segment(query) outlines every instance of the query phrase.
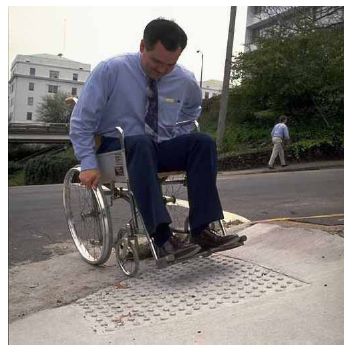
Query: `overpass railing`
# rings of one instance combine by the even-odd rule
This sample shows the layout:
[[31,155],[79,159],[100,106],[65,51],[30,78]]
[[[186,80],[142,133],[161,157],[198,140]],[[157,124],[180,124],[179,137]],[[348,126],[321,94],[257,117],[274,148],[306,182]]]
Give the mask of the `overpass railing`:
[[8,127],[9,134],[69,134],[69,123],[55,123],[39,122],[34,123],[10,123]]

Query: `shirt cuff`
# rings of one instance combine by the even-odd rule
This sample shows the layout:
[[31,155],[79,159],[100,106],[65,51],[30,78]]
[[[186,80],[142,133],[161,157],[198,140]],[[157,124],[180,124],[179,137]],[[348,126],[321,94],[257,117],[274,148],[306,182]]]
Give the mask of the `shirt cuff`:
[[88,156],[82,159],[81,162],[81,171],[87,170],[90,169],[97,169],[98,167],[97,160],[95,155],[91,156]]

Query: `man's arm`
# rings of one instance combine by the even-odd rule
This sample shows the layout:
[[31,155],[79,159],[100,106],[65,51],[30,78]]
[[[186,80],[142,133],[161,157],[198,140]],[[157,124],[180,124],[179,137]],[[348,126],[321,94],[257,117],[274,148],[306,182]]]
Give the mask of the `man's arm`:
[[70,138],[72,142],[76,158],[81,161],[81,171],[80,178],[81,182],[89,188],[96,188],[100,178],[100,174],[97,168],[97,163],[95,149],[95,141],[94,139],[97,128],[102,117],[102,111],[107,100],[109,91],[108,84],[109,84],[108,69],[106,63],[100,63],[94,70],[89,77],[85,84],[78,101],[72,113],[70,124]]
[[[195,78],[193,76],[187,83],[186,89],[185,96],[178,120],[178,122],[185,121],[189,121],[187,120],[193,121],[198,119],[201,113],[202,96],[202,92]],[[179,127],[179,134],[190,133],[195,127],[192,123],[184,126]]]
[[271,133],[271,137],[273,137],[275,131],[276,125],[275,125],[272,130]]

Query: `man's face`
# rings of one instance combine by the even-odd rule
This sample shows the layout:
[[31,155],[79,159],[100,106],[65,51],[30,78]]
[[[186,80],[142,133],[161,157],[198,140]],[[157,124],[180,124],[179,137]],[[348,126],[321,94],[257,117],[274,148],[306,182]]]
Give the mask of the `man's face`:
[[142,39],[140,46],[140,51],[142,55],[141,60],[142,65],[145,72],[150,78],[155,79],[159,79],[172,71],[182,51],[180,48],[175,51],[170,51],[165,48],[160,41],[156,43],[152,50],[148,50]]

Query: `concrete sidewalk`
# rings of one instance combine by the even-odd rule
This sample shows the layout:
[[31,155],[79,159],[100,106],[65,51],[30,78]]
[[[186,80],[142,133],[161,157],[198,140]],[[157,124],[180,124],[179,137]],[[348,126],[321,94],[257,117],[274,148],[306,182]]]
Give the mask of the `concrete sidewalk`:
[[[128,280],[114,264],[112,256],[107,266],[99,268],[92,267],[82,261],[76,253],[61,256],[42,262],[23,265],[10,269],[10,309],[9,344],[18,344],[333,344],[344,344],[343,238],[317,229],[308,229],[270,224],[247,225],[237,228],[240,232],[249,236],[245,246],[204,258],[198,258],[160,270],[155,269],[151,260],[143,260],[139,276]],[[24,318],[19,319],[26,306],[28,310]],[[55,308],[56,302],[69,304]],[[46,306],[41,306],[42,300],[47,300]]]
[[273,169],[269,169],[267,166],[263,167],[256,168],[243,170],[227,171],[222,171],[217,174],[220,176],[237,174],[244,175],[262,173],[288,172],[295,171],[315,170],[335,168],[344,168],[344,160],[327,160],[325,161],[318,161],[306,162],[292,163],[283,168],[279,165],[275,165]]

